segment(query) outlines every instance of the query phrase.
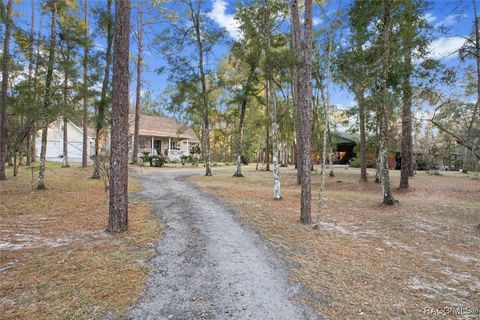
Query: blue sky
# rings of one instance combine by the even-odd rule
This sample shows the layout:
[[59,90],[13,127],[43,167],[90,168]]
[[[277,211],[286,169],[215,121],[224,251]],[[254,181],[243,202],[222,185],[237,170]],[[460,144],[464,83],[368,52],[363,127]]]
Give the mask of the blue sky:
[[[460,0],[449,1],[445,0],[431,1],[431,7],[424,17],[434,26],[443,25],[449,29],[447,34],[437,33],[431,44],[434,53],[432,56],[440,59],[448,65],[454,66],[459,63],[458,55],[454,53],[463,43],[461,36],[467,36],[472,29],[473,13],[472,1]],[[204,10],[219,26],[226,29],[228,37],[232,40],[239,36],[236,22],[233,17],[235,5],[239,0],[205,0]],[[145,87],[157,94],[161,93],[168,85],[166,75],[157,75],[155,69],[162,65],[162,59],[160,55],[147,51],[144,58],[146,62],[144,75]],[[31,4],[30,0],[26,0],[19,4],[15,4],[14,9],[18,15],[17,18],[21,25],[28,26],[30,22]],[[353,100],[350,94],[335,85],[332,89],[332,102],[337,105],[348,106],[353,104]],[[216,47],[210,60],[211,62],[219,61],[228,49],[227,45],[223,44]],[[105,40],[99,37],[94,41],[97,47],[102,48]],[[314,22],[317,27],[322,23],[320,16],[314,16]],[[131,51],[136,53],[136,43],[131,41]],[[103,1],[98,0],[90,0],[90,7]],[[336,8],[339,0],[333,0],[331,6]],[[343,6],[348,5],[350,0],[342,1]],[[48,20],[44,17],[44,28],[46,29]],[[135,12],[132,12],[132,20],[135,16]],[[36,22],[38,27],[38,12]],[[475,0],[479,9],[478,0]],[[134,85],[133,81],[132,90]]]

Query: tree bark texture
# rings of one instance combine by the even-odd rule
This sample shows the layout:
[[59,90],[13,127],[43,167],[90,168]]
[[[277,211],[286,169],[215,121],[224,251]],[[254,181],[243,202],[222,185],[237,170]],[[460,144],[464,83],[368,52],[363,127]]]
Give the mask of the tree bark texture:
[[116,0],[115,5],[114,59],[113,66],[112,91],[111,153],[110,162],[110,190],[109,215],[107,231],[113,233],[126,231],[128,227],[128,133],[129,95],[129,63],[130,17],[130,0]]
[[246,107],[248,102],[248,98],[251,90],[251,84],[253,80],[254,74],[255,74],[256,64],[251,64],[248,77],[244,88],[243,89],[242,98],[239,110],[240,111],[239,118],[238,133],[236,151],[236,170],[233,176],[236,177],[243,177],[242,170],[241,172],[243,149],[244,122],[246,111]]
[[411,56],[411,52],[405,52],[405,64],[404,77],[402,85],[402,131],[401,170],[400,183],[399,187],[405,189],[409,189],[409,178],[413,171],[412,147],[413,149],[412,140],[412,88],[410,78],[413,69]]
[[[300,89],[301,81],[300,82],[301,74],[300,61],[295,61],[295,64],[292,70],[293,86],[294,119],[295,133],[295,164],[297,171],[297,184],[301,185],[302,175],[302,158],[303,154],[302,147],[302,118],[301,97]],[[300,25],[300,20],[298,10],[298,1],[292,1],[291,4],[292,28],[292,48],[296,55],[300,53],[302,49],[302,43]]]
[[388,131],[389,115],[387,101],[389,92],[388,91],[388,75],[390,60],[390,36],[391,30],[390,21],[389,0],[384,0],[383,3],[384,10],[383,21],[383,31],[382,35],[383,49],[383,72],[381,82],[382,80],[382,97],[379,110],[380,112],[378,116],[380,121],[380,141],[379,148],[381,176],[383,199],[383,204],[393,205],[397,202],[394,198],[391,192],[390,183],[388,163]]
[[82,167],[86,167],[88,159],[88,109],[88,93],[89,89],[88,82],[88,65],[89,43],[89,35],[88,6],[88,0],[85,0],[85,10],[84,14],[85,32],[85,43],[84,47],[83,68],[83,127],[82,125],[83,133],[82,160]]
[[132,158],[132,164],[138,164],[139,132],[139,126],[141,106],[141,87],[142,75],[143,53],[143,11],[140,9],[138,20],[138,42],[137,65],[137,72],[136,95],[135,112],[134,135],[133,147]]
[[8,18],[5,22],[5,36],[3,46],[2,73],[2,80],[0,98],[0,180],[6,180],[5,167],[5,163],[7,159],[7,138],[6,115],[8,91],[9,70],[10,56],[10,44],[11,28],[13,20],[12,5],[12,0],[8,0],[6,13]]
[[204,67],[204,55],[203,42],[201,32],[201,24],[200,17],[201,19],[200,6],[196,12],[195,10],[192,1],[189,1],[192,21],[195,32],[199,62],[199,68],[201,84],[202,107],[203,133],[203,151],[206,171],[204,176],[212,176],[211,165],[211,161],[209,120],[209,113],[210,109],[209,104],[208,91],[205,72]]
[[[35,93],[33,90],[33,80],[34,58],[35,31],[35,0],[31,0],[31,24],[29,48],[28,59],[29,59],[28,74],[28,86],[30,91],[31,97],[30,97],[32,102]],[[36,129],[33,126],[29,131],[27,139],[26,166],[30,166],[32,161],[32,153],[28,151],[31,149],[33,131]]]
[[368,181],[367,172],[366,146],[366,122],[365,105],[364,94],[363,89],[357,93],[357,97],[356,99],[358,103],[359,110],[360,144],[360,181]]
[[51,28],[50,43],[48,59],[44,98],[43,105],[43,111],[44,115],[42,121],[41,151],[40,156],[40,165],[37,189],[46,189],[45,176],[45,169],[46,153],[48,129],[49,124],[51,119],[50,120],[49,114],[52,102],[51,91],[51,87],[53,79],[53,73],[56,49],[56,24],[57,2],[58,1],[54,0],[50,2],[51,8]]

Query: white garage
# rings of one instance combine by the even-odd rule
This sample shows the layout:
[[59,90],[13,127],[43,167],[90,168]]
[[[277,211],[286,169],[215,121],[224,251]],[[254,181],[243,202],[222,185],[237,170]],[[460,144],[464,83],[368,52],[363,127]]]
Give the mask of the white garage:
[[[47,138],[46,161],[54,161],[61,162],[64,154],[63,145],[63,121],[57,120],[49,125]],[[67,122],[68,152],[68,156],[69,162],[82,162],[83,138],[83,130],[70,121]],[[90,156],[94,154],[95,146],[95,140],[94,135],[90,134],[88,138],[88,143],[89,147],[87,151],[88,159],[90,161]],[[36,146],[37,148],[37,157],[40,157],[41,143],[41,129],[37,134]]]

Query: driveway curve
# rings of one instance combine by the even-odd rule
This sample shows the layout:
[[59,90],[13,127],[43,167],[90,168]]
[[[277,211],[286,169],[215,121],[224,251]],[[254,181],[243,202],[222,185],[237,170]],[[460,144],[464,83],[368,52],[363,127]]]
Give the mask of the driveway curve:
[[165,224],[164,237],[156,243],[156,255],[151,261],[152,267],[144,296],[129,312],[128,319],[263,319],[315,319],[319,318],[310,310],[292,300],[301,293],[300,287],[288,283],[286,265],[279,255],[275,254],[256,233],[244,225],[234,217],[233,210],[221,200],[203,192],[186,180],[187,176],[203,174],[201,169],[158,169],[149,168],[136,171],[136,178],[143,184],[145,191],[139,193],[142,198],[153,206],[155,213]]

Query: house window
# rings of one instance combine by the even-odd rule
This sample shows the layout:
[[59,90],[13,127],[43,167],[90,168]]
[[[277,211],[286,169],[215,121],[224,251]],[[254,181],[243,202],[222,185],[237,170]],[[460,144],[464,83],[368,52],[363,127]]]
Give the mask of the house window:
[[171,147],[169,148],[174,149],[179,149],[179,146],[178,141],[173,141],[173,139],[170,143]]

